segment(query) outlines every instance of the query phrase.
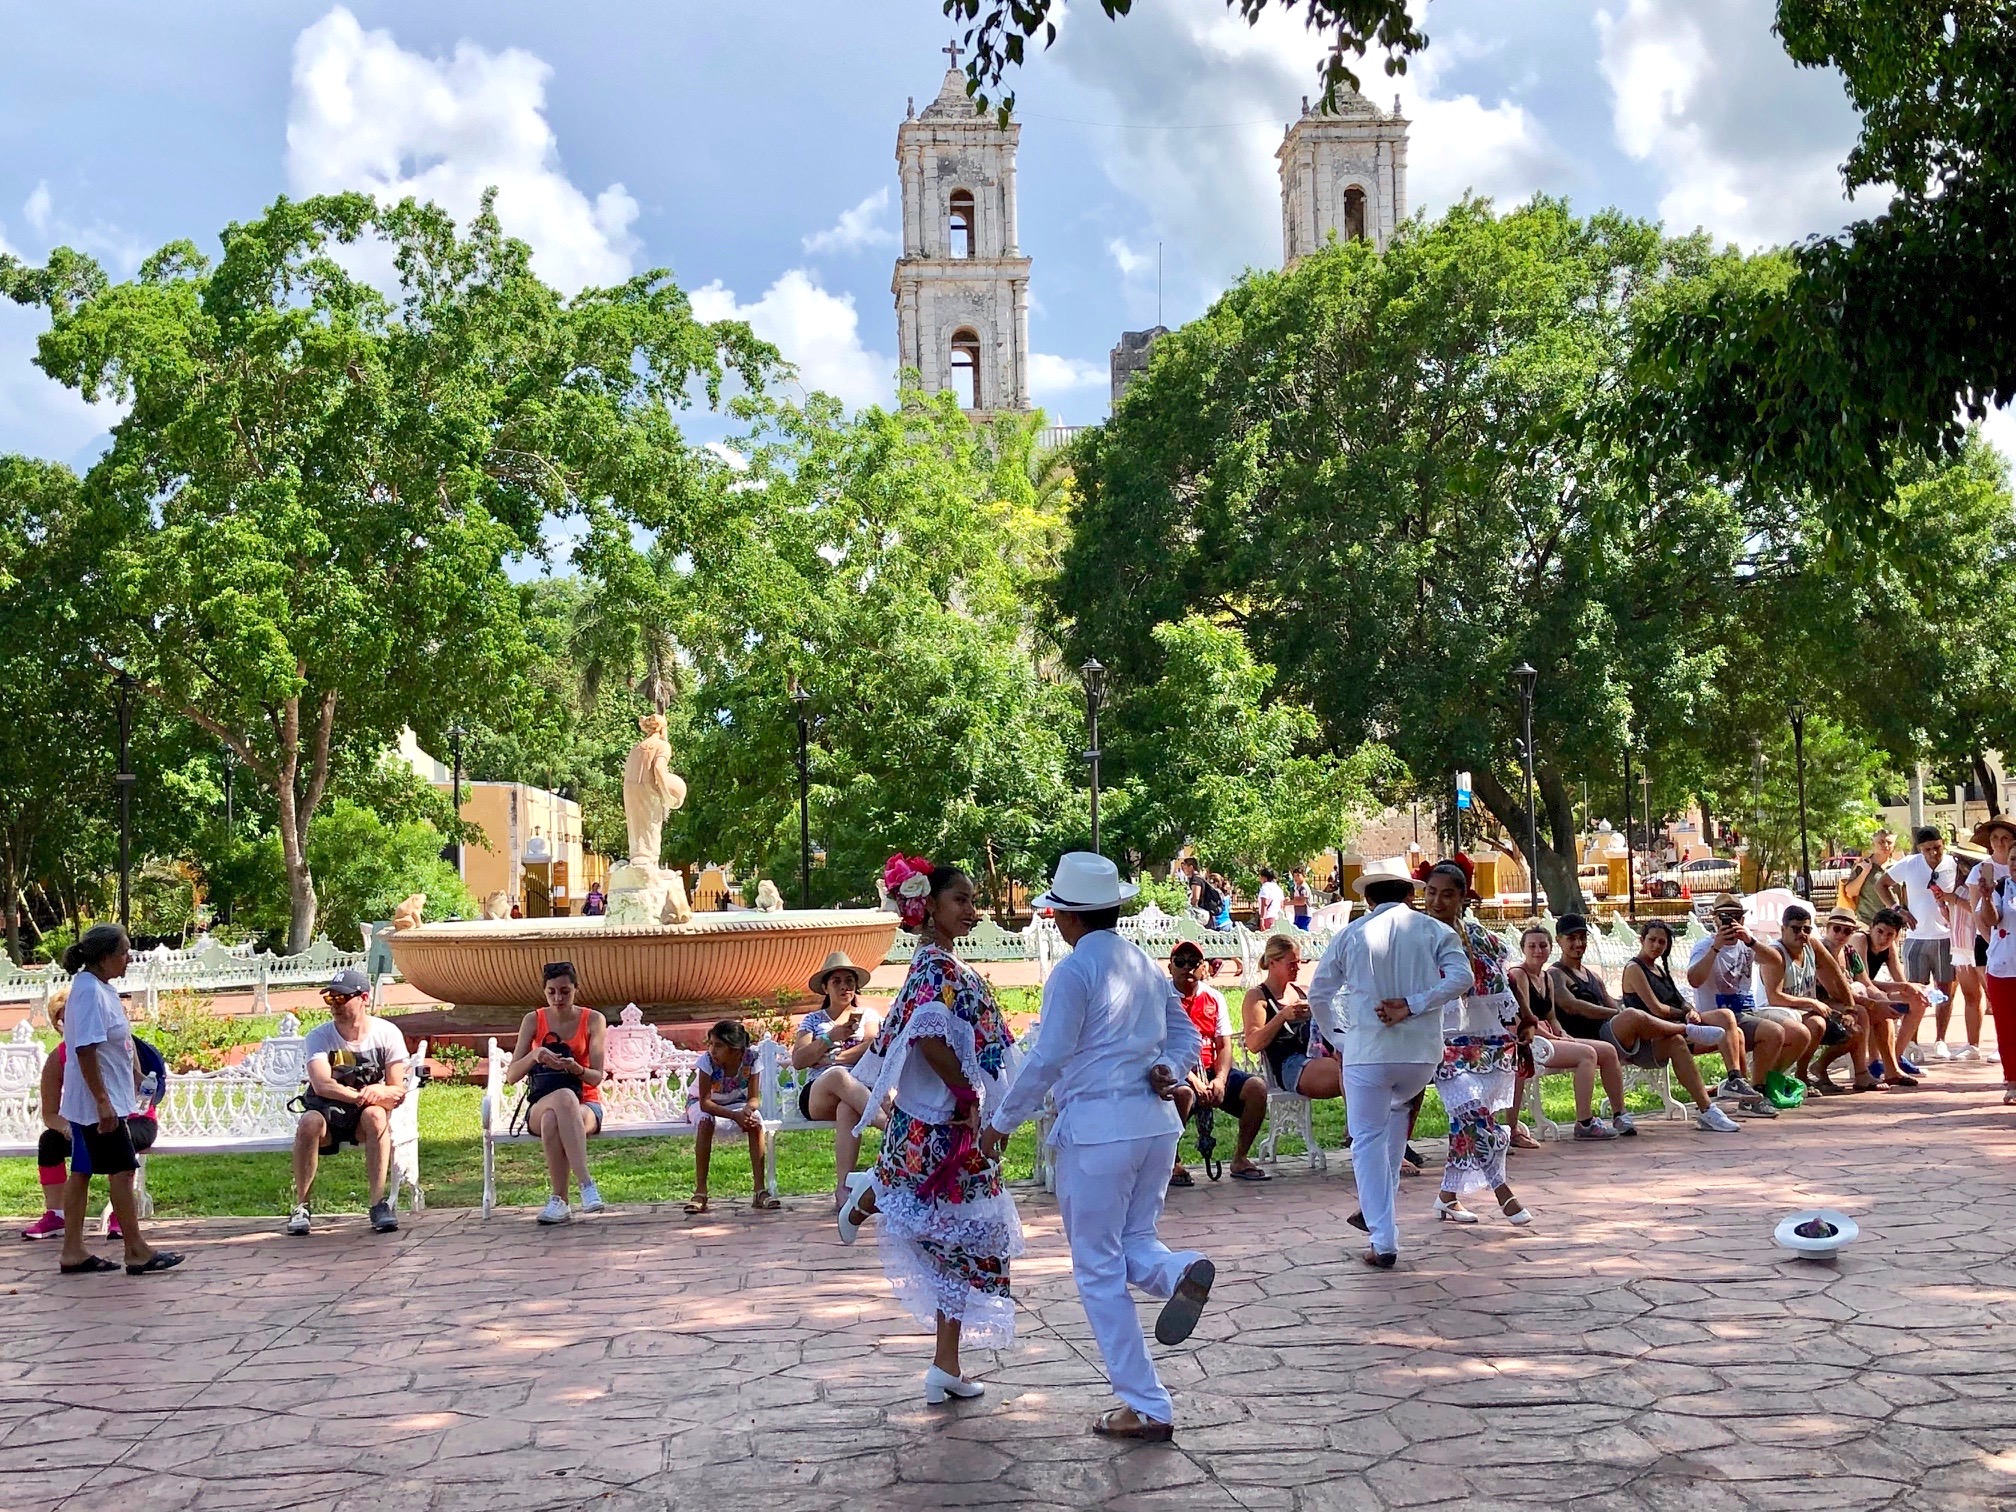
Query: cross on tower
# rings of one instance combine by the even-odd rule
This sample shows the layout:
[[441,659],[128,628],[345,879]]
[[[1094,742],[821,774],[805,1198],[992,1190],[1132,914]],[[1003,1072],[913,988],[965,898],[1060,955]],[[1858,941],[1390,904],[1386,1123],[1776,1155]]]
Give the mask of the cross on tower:
[[956,71],[958,67],[960,49],[959,44],[955,39],[941,50],[947,54],[950,60],[950,69]]

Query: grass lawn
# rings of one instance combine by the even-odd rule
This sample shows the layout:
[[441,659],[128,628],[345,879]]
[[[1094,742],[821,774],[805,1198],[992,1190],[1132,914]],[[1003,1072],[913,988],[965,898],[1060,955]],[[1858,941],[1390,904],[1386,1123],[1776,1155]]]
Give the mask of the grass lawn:
[[[148,1162],[148,1184],[160,1217],[283,1215],[292,1205],[290,1156],[279,1153],[163,1157]],[[429,1206],[461,1207],[481,1204],[482,1154],[478,1123],[481,1088],[449,1084],[428,1088],[421,1106],[422,1181]],[[591,1164],[605,1197],[617,1204],[682,1200],[692,1192],[695,1147],[691,1139],[617,1138],[591,1141]],[[830,1192],[833,1182],[831,1134],[807,1130],[779,1137],[778,1184],[787,1195]],[[499,1201],[514,1206],[537,1205],[547,1195],[543,1156],[537,1145],[521,1144],[498,1148]],[[319,1212],[364,1211],[367,1193],[361,1156],[349,1148],[322,1163],[314,1201]],[[0,1214],[33,1216],[41,1211],[41,1194],[32,1158],[0,1159]],[[753,1191],[746,1149],[739,1141],[716,1146],[709,1190],[718,1199],[747,1199]],[[1027,1179],[1033,1170],[1034,1128],[1026,1125],[1010,1144],[1005,1166],[1009,1179]],[[1561,1122],[1573,1121],[1572,1085],[1567,1077],[1549,1077],[1542,1085],[1547,1116]],[[1314,1116],[1318,1139],[1327,1149],[1341,1146],[1345,1126],[1341,1102],[1319,1103]],[[1446,1119],[1437,1099],[1430,1097],[1422,1110],[1416,1133],[1431,1139],[1446,1133]],[[1221,1115],[1216,1128],[1220,1158],[1229,1161],[1237,1126]],[[1202,1179],[1192,1130],[1186,1130],[1180,1151]],[[1633,1112],[1657,1109],[1657,1097],[1640,1090],[1629,1098]],[[1282,1153],[1302,1154],[1300,1140],[1284,1136]],[[872,1157],[878,1141],[872,1133],[864,1145],[864,1163]],[[1711,1057],[1702,1061],[1704,1075],[1720,1064]]]

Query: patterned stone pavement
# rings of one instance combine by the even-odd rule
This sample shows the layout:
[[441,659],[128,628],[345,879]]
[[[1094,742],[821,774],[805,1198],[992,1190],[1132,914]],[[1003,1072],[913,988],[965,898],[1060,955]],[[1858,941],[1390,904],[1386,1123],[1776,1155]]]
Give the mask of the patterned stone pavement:
[[[1013,1351],[972,1360],[991,1385],[983,1401],[927,1410],[918,1389],[929,1346],[889,1305],[871,1245],[842,1249],[818,1201],[690,1219],[665,1206],[539,1231],[524,1214],[425,1213],[388,1240],[345,1218],[307,1241],[282,1238],[275,1219],[163,1225],[191,1262],[173,1276],[58,1278],[46,1247],[0,1251],[0,1505],[6,1512],[221,1509],[1065,1507],[1311,1509],[1407,1506],[1741,1509],[2016,1506],[2016,1110],[2001,1109],[1990,1067],[1948,1067],[1920,1092],[1841,1098],[1728,1137],[1648,1119],[1642,1138],[1516,1156],[1513,1179],[1540,1217],[1534,1229],[1430,1227],[1432,1176],[1405,1183],[1402,1267],[1382,1274],[1357,1263],[1348,1163],[1260,1187],[1209,1185],[1173,1194],[1167,1237],[1208,1247],[1221,1264],[1219,1291],[1192,1346],[1161,1353],[1181,1414],[1174,1446],[1115,1446],[1085,1432],[1105,1396],[1049,1200],[1025,1198],[1030,1254],[1017,1273],[1025,1330]],[[1840,1205],[1863,1223],[1863,1239],[1835,1265],[1790,1260],[1768,1242],[1776,1216],[1812,1201]]]

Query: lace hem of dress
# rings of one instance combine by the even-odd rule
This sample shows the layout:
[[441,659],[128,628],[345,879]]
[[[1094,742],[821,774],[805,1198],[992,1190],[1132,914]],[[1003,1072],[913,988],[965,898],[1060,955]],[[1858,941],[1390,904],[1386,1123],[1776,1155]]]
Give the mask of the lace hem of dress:
[[1006,1289],[986,1292],[975,1288],[967,1279],[943,1269],[915,1242],[885,1230],[878,1236],[879,1255],[894,1297],[922,1329],[933,1329],[938,1315],[961,1320],[961,1348],[1004,1350],[1014,1343],[1016,1318],[1013,1299]]
[[[984,1103],[996,1092],[996,1080],[983,1071],[977,1057],[977,1036],[973,1025],[942,1005],[926,1004],[916,1007],[901,1032],[882,1058],[855,1134],[865,1135],[887,1096],[894,1091],[915,1041],[920,1038],[941,1038],[952,1048],[970,1084],[981,1091]],[[917,1116],[941,1120],[927,1112],[919,1112]]]
[[977,1255],[1010,1260],[1024,1253],[1024,1238],[1013,1198],[1005,1192],[957,1203],[920,1201],[912,1190],[876,1181],[877,1219],[881,1232],[911,1240],[927,1240]]

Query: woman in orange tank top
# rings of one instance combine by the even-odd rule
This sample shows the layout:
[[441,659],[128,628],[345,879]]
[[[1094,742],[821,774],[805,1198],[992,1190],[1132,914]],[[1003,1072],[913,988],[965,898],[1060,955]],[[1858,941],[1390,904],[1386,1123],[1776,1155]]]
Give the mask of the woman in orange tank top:
[[568,1193],[570,1172],[580,1188],[580,1210],[585,1214],[603,1211],[604,1203],[587,1167],[587,1139],[601,1131],[603,1113],[599,1088],[605,1077],[606,1021],[600,1013],[575,1003],[577,984],[572,963],[560,962],[545,966],[546,1006],[524,1016],[513,1058],[503,1078],[507,1085],[529,1080],[527,1128],[541,1139],[548,1167],[551,1194],[537,1221],[549,1225],[571,1221]]

